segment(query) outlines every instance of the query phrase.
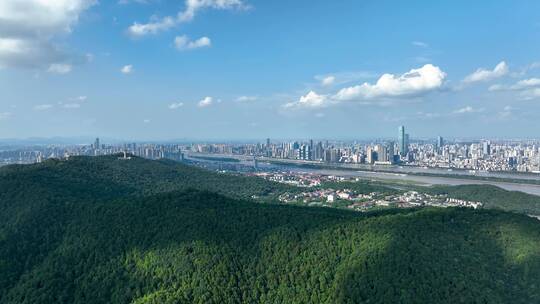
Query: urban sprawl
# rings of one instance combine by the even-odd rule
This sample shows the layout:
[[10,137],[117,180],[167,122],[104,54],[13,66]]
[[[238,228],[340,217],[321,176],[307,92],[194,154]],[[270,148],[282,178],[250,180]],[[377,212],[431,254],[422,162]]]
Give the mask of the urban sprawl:
[[273,141],[269,139],[262,143],[183,143],[175,144],[137,143],[103,144],[97,139],[91,145],[39,145],[27,147],[5,147],[0,150],[0,165],[40,162],[48,158],[62,158],[78,155],[105,155],[123,152],[150,159],[166,158],[183,161],[185,154],[214,154],[253,158],[298,161],[316,163],[343,164],[390,165],[396,164],[432,168],[462,169],[484,171],[503,171],[540,173],[540,146],[537,141],[494,141],[482,140],[466,142],[446,141],[440,136],[433,140],[411,140],[404,126],[400,126],[395,140],[377,140],[372,142],[320,141],[309,140],[303,141]]

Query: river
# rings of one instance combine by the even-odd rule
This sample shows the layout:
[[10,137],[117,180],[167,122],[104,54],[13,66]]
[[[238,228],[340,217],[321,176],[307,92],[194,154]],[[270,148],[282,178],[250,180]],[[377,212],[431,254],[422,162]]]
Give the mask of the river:
[[[469,176],[506,178],[540,180],[540,175],[536,174],[516,174],[501,172],[483,172],[473,173],[463,170],[456,170],[450,171],[442,169],[432,168],[425,169],[416,167],[398,166],[371,166],[359,165],[359,169],[368,170],[375,170],[394,171],[392,172],[362,171],[350,170],[355,167],[347,166],[344,170],[336,169],[314,168],[298,167],[297,165],[306,162],[294,162],[284,161],[279,164],[265,162],[265,160],[260,160],[258,166],[263,169],[282,170],[294,172],[302,172],[325,175],[331,175],[347,177],[356,177],[368,179],[378,179],[413,182],[423,186],[440,185],[457,185],[484,184],[493,185],[509,191],[519,191],[540,196],[540,185],[494,181],[476,180],[470,178]],[[253,158],[224,155],[219,155],[221,157],[226,157],[238,159],[242,165],[253,166]],[[468,176],[468,178],[450,177],[438,177],[415,175],[415,173],[447,174]],[[204,155],[217,157],[218,155]],[[192,159],[198,161],[203,161],[199,159]]]

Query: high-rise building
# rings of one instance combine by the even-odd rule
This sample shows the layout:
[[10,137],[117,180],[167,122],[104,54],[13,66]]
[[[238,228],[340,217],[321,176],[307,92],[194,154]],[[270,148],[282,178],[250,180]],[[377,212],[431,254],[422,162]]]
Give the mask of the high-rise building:
[[399,151],[400,155],[405,156],[408,152],[408,134],[405,133],[405,128],[404,126],[400,126],[398,130],[399,131],[398,136]]
[[95,141],[94,145],[94,149],[100,149],[100,142],[99,138],[96,138]]
[[437,138],[437,148],[439,151],[442,150],[442,149],[444,145],[443,137],[439,136]]
[[377,154],[371,146],[368,146],[366,150],[366,163],[369,164],[373,164],[377,159]]
[[381,162],[385,162],[388,161],[388,151],[386,146],[381,145],[377,145],[376,147],[377,157],[377,161]]
[[485,141],[484,143],[483,141],[483,155],[489,155],[491,154],[490,143],[489,141]]
[[265,153],[267,157],[271,157],[272,156],[272,152],[270,144],[270,138],[267,138],[266,141]]
[[389,142],[387,145],[387,162],[388,160],[391,164],[394,163],[394,142]]

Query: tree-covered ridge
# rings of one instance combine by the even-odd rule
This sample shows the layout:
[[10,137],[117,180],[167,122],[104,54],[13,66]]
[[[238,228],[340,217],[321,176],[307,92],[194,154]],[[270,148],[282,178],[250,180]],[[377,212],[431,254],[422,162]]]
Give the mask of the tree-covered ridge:
[[[328,208],[310,208],[256,203],[231,197],[258,195],[252,190],[276,186],[260,180],[217,174],[172,163],[141,160],[129,163],[111,158],[77,158],[71,161],[1,169],[0,178],[0,303],[539,303],[540,297],[540,221],[521,215],[492,210],[450,209],[429,208],[358,213]],[[236,189],[245,189],[228,197],[206,190],[223,186],[231,187],[220,191],[226,195]],[[257,184],[252,188],[242,188],[244,182]],[[182,180],[180,174],[188,176]]]
[[363,215],[339,210],[254,204],[230,199],[210,193],[193,191],[185,193],[172,193],[131,201],[121,200],[69,206],[60,242],[45,252],[41,261],[21,275],[14,285],[4,286],[2,303],[273,303],[395,303],[533,303],[539,301],[540,263],[540,225],[536,220],[517,215],[495,211],[478,211],[458,209],[415,209]]
[[434,194],[447,194],[455,198],[462,199],[480,201],[484,203],[486,208],[491,208],[536,215],[540,215],[540,197],[522,192],[516,191],[508,191],[498,187],[490,185],[460,185],[456,186],[441,186],[421,187],[417,189]]
[[126,160],[120,159],[116,156],[109,156],[93,157],[80,156],[71,158],[67,161],[49,160],[42,163],[30,165],[13,165],[0,168],[0,189],[15,189],[26,190],[31,186],[33,191],[49,191],[54,190],[55,194],[77,198],[108,199],[130,195],[146,195],[172,191],[185,190],[190,188],[215,192],[237,198],[248,198],[254,195],[260,196],[276,194],[292,187],[256,178],[246,177],[238,175],[219,174],[168,160],[152,161],[136,157]]

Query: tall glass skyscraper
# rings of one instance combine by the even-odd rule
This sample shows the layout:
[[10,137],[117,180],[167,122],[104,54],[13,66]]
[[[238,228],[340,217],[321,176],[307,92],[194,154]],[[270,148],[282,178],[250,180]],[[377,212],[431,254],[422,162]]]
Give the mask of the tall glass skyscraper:
[[405,128],[404,126],[400,126],[398,130],[398,139],[399,151],[400,155],[404,156],[407,154],[408,150],[407,136],[405,132]]

